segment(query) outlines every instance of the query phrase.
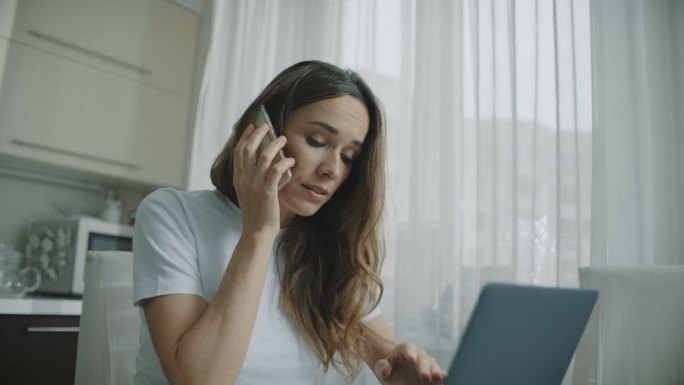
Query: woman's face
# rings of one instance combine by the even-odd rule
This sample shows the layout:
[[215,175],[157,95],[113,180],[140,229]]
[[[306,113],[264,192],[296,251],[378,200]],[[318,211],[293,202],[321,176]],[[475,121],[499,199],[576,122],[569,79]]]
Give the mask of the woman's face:
[[281,211],[281,225],[286,226],[297,216],[310,216],[316,213],[333,195],[350,174],[352,164],[361,152],[364,140],[368,131],[369,117],[365,105],[354,97],[346,95],[340,97],[319,101],[299,108],[291,114],[285,126],[284,134],[287,138],[286,155],[295,159],[292,181],[280,190],[279,195]]

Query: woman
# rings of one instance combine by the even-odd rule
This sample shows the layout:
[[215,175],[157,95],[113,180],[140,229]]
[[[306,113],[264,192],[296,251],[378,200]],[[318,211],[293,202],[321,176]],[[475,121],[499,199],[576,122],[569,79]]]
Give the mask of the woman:
[[[332,366],[353,379],[364,360],[384,384],[441,383],[446,375],[433,358],[412,344],[398,344],[377,307],[382,293],[380,223],[384,191],[384,128],[382,112],[372,92],[357,74],[316,60],[295,64],[278,75],[249,106],[236,125],[234,133],[212,166],[211,177],[216,190],[185,192],[162,188],[145,198],[138,210],[134,243],[135,267],[135,301],[144,311],[136,384],[320,384],[322,372]],[[251,122],[260,106],[264,105],[279,136],[259,153],[258,146],[268,129],[266,125],[255,127]],[[291,168],[293,179],[279,190],[279,180]],[[274,162],[281,148],[289,157]]]

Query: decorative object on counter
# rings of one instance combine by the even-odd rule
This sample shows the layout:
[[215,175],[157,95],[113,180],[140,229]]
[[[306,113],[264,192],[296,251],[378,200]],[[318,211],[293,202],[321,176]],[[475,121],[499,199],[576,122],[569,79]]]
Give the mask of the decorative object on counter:
[[51,281],[56,280],[60,270],[67,266],[67,258],[72,248],[73,239],[72,228],[65,226],[61,226],[56,228],[44,227],[40,233],[30,233],[28,237],[28,241],[25,247],[26,264],[38,269],[45,278]]
[[100,218],[105,221],[112,223],[120,223],[122,214],[122,202],[115,200],[109,200],[105,202],[105,207],[101,213]]
[[27,231],[28,241],[25,246],[26,265],[38,268],[43,276],[38,292],[42,294],[69,296],[80,296],[82,293],[86,251],[91,250],[111,250],[132,251],[132,242],[133,228],[122,224],[106,222],[98,218],[84,217],[50,220],[35,221],[30,223]]
[[104,207],[100,214],[100,218],[106,222],[115,223],[121,223],[123,203],[113,189],[108,188],[103,190]]
[[137,209],[133,208],[128,211],[128,224],[129,226],[133,226],[135,225]]
[[6,247],[0,243],[0,297],[19,297],[36,290],[41,285],[41,275],[38,269],[29,266],[21,268],[22,255],[16,250],[10,247]]

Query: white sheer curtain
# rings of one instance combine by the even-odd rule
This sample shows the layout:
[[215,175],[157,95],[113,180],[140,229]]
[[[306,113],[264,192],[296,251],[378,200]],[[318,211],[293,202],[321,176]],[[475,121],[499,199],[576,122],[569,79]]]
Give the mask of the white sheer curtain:
[[[591,264],[600,268],[583,279],[591,286],[605,289],[599,302],[600,316],[588,325],[586,334],[595,337],[583,341],[578,349],[578,360],[573,379],[574,384],[680,384],[684,382],[684,357],[682,340],[684,319],[671,311],[681,311],[683,289],[675,285],[683,278],[676,276],[684,264],[684,154],[684,73],[684,3],[680,0],[603,0],[592,2],[592,31],[595,114],[594,119],[594,168]],[[681,265],[663,267],[647,265]],[[626,268],[614,265],[632,265]],[[649,308],[663,305],[660,309]]]
[[[382,304],[385,317],[393,324],[398,340],[413,340],[431,351],[446,368],[482,284],[493,280],[576,287],[578,266],[589,264],[591,200],[592,91],[589,0],[525,1],[472,0],[464,1],[437,0],[215,1],[211,44],[202,88],[191,163],[190,188],[208,187],[209,165],[230,133],[233,122],[259,90],[281,69],[301,59],[323,59],[360,72],[382,100],[388,117],[388,164],[389,190],[386,226],[387,257],[383,270],[387,290]],[[367,374],[357,382],[375,382]]]
[[594,31],[596,116],[595,114],[595,180],[593,196],[594,202],[592,225],[592,265],[617,265],[684,264],[684,154],[684,73],[684,2],[677,0],[601,0],[594,3]]
[[495,1],[437,2],[415,2],[415,49],[408,72],[413,87],[400,94],[405,100],[399,116],[390,115],[390,165],[393,198],[388,233],[391,263],[386,274],[393,285],[388,294],[393,306],[391,314],[399,338],[413,340],[429,347],[446,364],[450,358],[482,284],[491,281],[510,281],[544,285],[577,286],[577,267],[589,263],[591,199],[591,175],[592,113],[590,21],[589,1]]

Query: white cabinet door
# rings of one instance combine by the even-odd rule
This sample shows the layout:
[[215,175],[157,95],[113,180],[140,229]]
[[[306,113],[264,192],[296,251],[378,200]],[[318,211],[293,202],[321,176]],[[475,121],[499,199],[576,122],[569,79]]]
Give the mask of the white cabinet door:
[[9,41],[0,96],[0,153],[15,157],[151,185],[182,186],[189,105],[189,98],[161,90],[67,58]]
[[199,16],[168,0],[32,0],[26,1],[0,0],[6,3],[16,2],[16,10],[10,39],[111,71],[119,75],[186,96],[190,95],[197,32],[199,27]]
[[199,26],[199,16],[167,0],[0,0],[0,162],[29,163],[32,169],[53,166],[60,171],[78,171],[80,175],[100,177],[117,182],[137,182],[150,186],[183,186],[186,156],[196,38]]

